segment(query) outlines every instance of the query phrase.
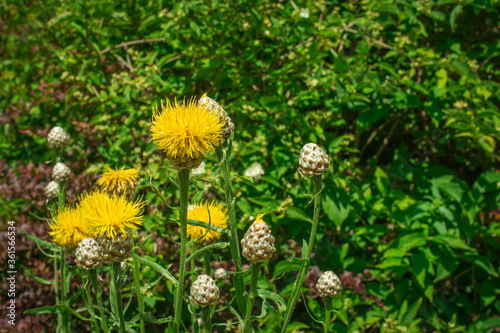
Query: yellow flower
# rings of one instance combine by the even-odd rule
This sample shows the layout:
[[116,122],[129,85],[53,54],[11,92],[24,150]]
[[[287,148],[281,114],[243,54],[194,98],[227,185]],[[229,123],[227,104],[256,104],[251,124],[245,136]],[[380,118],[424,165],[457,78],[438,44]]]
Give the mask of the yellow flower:
[[[201,203],[200,203],[189,206],[188,209],[187,219],[196,220],[207,223],[217,227],[224,228],[228,228],[227,211],[222,204],[210,203]],[[219,233],[203,227],[190,225],[188,223],[187,228],[187,235],[189,239],[194,240],[201,239],[196,244],[201,246],[205,246],[214,243],[219,239],[220,235]],[[208,212],[210,212],[210,218]]]
[[53,238],[54,242],[62,246],[73,248],[77,246],[85,238],[89,237],[88,223],[84,217],[80,208],[65,207],[65,208],[59,210],[55,216],[52,213],[53,223],[49,223],[51,230],[49,233]]
[[105,168],[109,171],[102,174],[102,177],[98,181],[98,185],[102,187],[103,190],[109,193],[114,193],[119,196],[120,196],[126,193],[128,199],[132,199],[134,195],[136,180],[138,177],[138,173],[136,169],[129,169],[125,170],[125,166],[120,169],[116,168],[115,171],[106,165]]
[[94,237],[106,234],[108,238],[113,238],[119,233],[126,235],[126,228],[137,229],[142,225],[144,219],[141,215],[145,203],[138,200],[135,202],[130,202],[123,197],[119,197],[97,190],[90,193],[84,193],[80,198],[80,204],[82,208],[82,214],[88,220],[90,234]]
[[188,101],[184,100],[183,104],[179,105],[176,99],[173,103],[167,100],[165,104],[161,103],[161,112],[157,107],[153,109],[153,114],[151,130],[152,140],[159,148],[165,151],[169,159],[195,159],[205,156],[207,152],[215,149],[222,142],[222,132],[223,124],[217,114],[210,111],[208,105],[200,105],[197,99],[192,98]]

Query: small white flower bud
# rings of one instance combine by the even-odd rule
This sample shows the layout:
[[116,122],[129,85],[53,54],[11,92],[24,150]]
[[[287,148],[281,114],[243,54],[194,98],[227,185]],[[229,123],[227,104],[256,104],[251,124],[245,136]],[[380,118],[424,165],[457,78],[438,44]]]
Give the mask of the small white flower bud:
[[189,298],[191,302],[195,305],[200,305],[201,307],[205,307],[216,303],[220,298],[220,292],[218,286],[210,276],[204,274],[200,275],[192,285],[190,289],[190,294]]
[[69,139],[69,136],[61,127],[57,126],[52,128],[47,137],[48,143],[49,148],[59,148],[64,147]]
[[234,130],[235,127],[231,119],[227,113],[214,99],[210,98],[204,94],[199,101],[199,105],[203,107],[203,106],[207,107],[209,111],[212,111],[216,113],[224,123],[223,130],[223,137],[225,138],[229,137]]
[[276,251],[275,244],[274,246],[275,239],[270,230],[266,222],[261,219],[264,214],[260,214],[244,235],[244,237],[241,241],[242,251],[243,256],[249,261],[255,264],[256,263],[264,262],[270,259]]
[[337,275],[330,271],[325,271],[320,277],[317,282],[316,286],[319,292],[321,297],[334,297],[340,292],[342,287],[340,280]]
[[57,198],[59,194],[59,190],[58,183],[54,181],[52,181],[48,183],[45,189],[45,192],[48,199],[50,199]]
[[103,259],[101,253],[101,248],[94,238],[84,238],[78,245],[75,252],[75,261],[78,267],[82,268],[87,270],[97,268],[103,264]]
[[218,280],[220,279],[225,280],[227,277],[227,273],[225,269],[221,267],[221,268],[216,269],[215,273],[214,274],[214,278]]
[[53,167],[52,177],[55,181],[59,182],[63,182],[68,180],[70,173],[70,169],[64,164],[60,162],[59,162]]
[[302,148],[299,160],[299,171],[305,176],[311,177],[312,176],[319,175],[323,172],[327,170],[330,164],[328,156],[320,147],[313,143],[308,143]]

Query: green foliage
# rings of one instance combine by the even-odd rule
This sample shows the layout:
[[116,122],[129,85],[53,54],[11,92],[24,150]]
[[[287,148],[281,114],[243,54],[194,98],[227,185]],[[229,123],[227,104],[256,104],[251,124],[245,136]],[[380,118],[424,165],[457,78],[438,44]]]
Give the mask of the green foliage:
[[[307,238],[312,214],[311,182],[301,178],[297,171],[298,155],[303,144],[316,141],[331,157],[330,173],[324,175],[323,209],[313,263],[323,270],[354,273],[347,281],[354,281],[358,273],[363,289],[350,284],[336,304],[335,332],[379,330],[385,332],[460,331],[487,332],[498,326],[500,314],[499,285],[500,180],[498,147],[500,135],[499,82],[500,49],[498,43],[499,2],[495,0],[387,0],[294,2],[240,1],[125,2],[48,0],[28,2],[11,1],[0,7],[2,22],[0,71],[2,84],[1,101],[0,159],[14,170],[29,163],[44,164],[50,157],[44,137],[51,126],[60,125],[71,134],[69,162],[75,175],[101,173],[103,164],[136,167],[143,178],[138,188],[149,205],[144,231],[173,243],[179,240],[174,219],[178,217],[149,186],[149,177],[158,180],[173,176],[161,154],[150,142],[149,127],[152,107],[161,100],[207,93],[224,107],[237,126],[232,151],[233,168],[241,174],[255,162],[262,164],[266,174],[260,179],[234,178],[239,225],[242,233],[257,214],[265,213],[281,249],[267,269],[285,300],[299,265],[288,261],[299,254],[303,239]],[[147,322],[162,323],[171,320],[164,315],[173,298],[172,286],[158,283],[161,275],[174,282],[167,269],[176,254],[172,251],[148,258],[141,277],[148,283],[145,299],[147,314],[139,314]],[[319,331],[322,325],[310,321],[304,306],[317,318],[325,317],[320,299],[309,298],[297,307],[290,330]],[[207,173],[193,183],[200,190],[191,200],[224,197],[221,191],[207,184],[218,170],[215,155],[205,158]],[[0,195],[4,219],[20,219],[34,200]],[[275,332],[282,315],[269,307],[259,326],[262,332]],[[156,185],[173,206],[177,205],[176,188],[172,182]],[[145,240],[143,253],[156,253],[154,240]],[[46,305],[30,313],[53,313],[57,307]],[[258,295],[281,306],[276,294]],[[227,250],[220,250],[221,262],[230,259]],[[309,9],[309,18],[299,15],[301,6]],[[95,185],[86,182],[78,188],[80,192]],[[233,318],[226,308],[224,318]]]

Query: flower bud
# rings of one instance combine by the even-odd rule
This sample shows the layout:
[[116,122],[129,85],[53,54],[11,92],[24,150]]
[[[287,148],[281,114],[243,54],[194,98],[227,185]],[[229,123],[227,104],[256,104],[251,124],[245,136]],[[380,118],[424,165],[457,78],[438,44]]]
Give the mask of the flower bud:
[[45,192],[48,199],[50,199],[57,198],[59,194],[59,187],[57,182],[53,181],[52,181],[48,183],[45,189]]
[[96,268],[103,264],[103,259],[101,253],[101,248],[94,238],[84,238],[78,245],[75,252],[75,261],[78,267],[88,270]]
[[305,176],[309,177],[317,175],[321,175],[321,173],[327,170],[330,164],[328,156],[320,147],[313,143],[308,143],[302,148],[299,160],[299,171]]
[[70,173],[70,169],[64,164],[60,162],[59,162],[53,167],[52,177],[55,181],[59,182],[63,182],[68,180]]
[[199,106],[205,106],[210,111],[212,111],[219,116],[219,117],[224,124],[223,129],[223,137],[225,138],[230,137],[232,132],[233,132],[235,127],[231,119],[225,110],[213,99],[208,97],[205,93],[199,100]]
[[330,271],[325,271],[320,277],[317,282],[316,286],[319,292],[321,297],[334,297],[340,292],[342,287],[340,280],[337,275]]
[[269,260],[273,255],[273,253],[277,251],[274,245],[275,239],[270,230],[266,222],[262,220],[264,214],[260,214],[244,235],[244,237],[241,241],[241,245],[243,250],[243,256],[249,261],[255,264]]
[[189,298],[191,302],[195,305],[199,305],[202,307],[204,307],[215,304],[220,298],[220,292],[218,286],[210,276],[204,274],[200,275],[192,285],[190,289],[190,294]]
[[101,247],[102,257],[104,261],[111,262],[121,262],[130,257],[132,251],[133,243],[131,236],[127,231],[125,235],[120,232],[112,238],[108,237],[107,233],[97,236],[96,241]]
[[220,280],[225,280],[227,277],[227,273],[225,269],[221,267],[221,268],[216,269],[216,270],[214,274],[214,278],[217,280],[222,279]]
[[48,143],[49,148],[60,148],[64,147],[67,143],[69,139],[69,136],[61,127],[57,126],[52,128],[47,137]]

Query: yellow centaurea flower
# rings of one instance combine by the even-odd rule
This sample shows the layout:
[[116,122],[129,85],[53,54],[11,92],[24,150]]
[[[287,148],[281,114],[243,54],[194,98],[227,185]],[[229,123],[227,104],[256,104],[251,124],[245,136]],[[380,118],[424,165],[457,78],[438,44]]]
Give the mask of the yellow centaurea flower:
[[69,249],[75,248],[84,238],[89,237],[89,233],[88,222],[84,217],[80,208],[70,207],[65,207],[57,211],[56,215],[52,214],[53,219],[53,223],[49,223],[51,231],[49,233],[53,238],[53,240],[56,244],[67,247]]
[[[224,229],[228,227],[227,211],[222,204],[217,204],[213,202],[209,203],[204,203],[200,202],[200,203],[195,204],[188,207],[187,219],[196,220]],[[187,235],[189,239],[194,240],[201,239],[195,243],[200,246],[204,246],[209,245],[215,242],[219,239],[220,235],[219,233],[203,227],[187,224]]]
[[188,161],[197,160],[201,163],[199,159],[204,157],[208,151],[214,150],[222,141],[222,129],[224,124],[216,113],[210,111],[209,105],[201,105],[196,98],[192,98],[179,105],[176,99],[173,103],[167,100],[165,104],[161,103],[161,110],[156,107],[153,110],[151,129],[152,140],[158,147],[164,151],[173,164],[177,166],[175,161],[182,161],[182,165]]
[[111,194],[115,194],[118,196],[126,195],[127,199],[132,200],[135,194],[134,191],[135,191],[136,181],[139,175],[137,169],[126,169],[125,171],[125,166],[119,169],[117,168],[114,170],[106,165],[105,167],[108,171],[102,174],[101,178],[98,181],[98,185],[105,191]]
[[80,198],[80,204],[82,208],[82,213],[84,217],[88,222],[90,234],[94,237],[105,235],[109,238],[113,238],[118,234],[123,234],[126,238],[126,228],[137,229],[142,225],[144,219],[141,215],[145,202],[138,201],[132,202],[127,200],[123,197],[118,197],[98,190],[90,193],[84,193]]

